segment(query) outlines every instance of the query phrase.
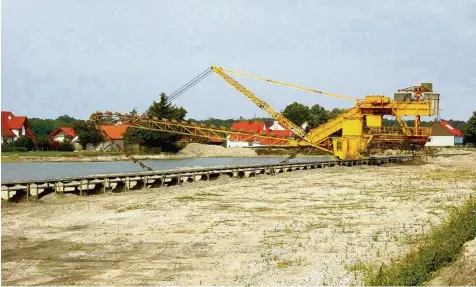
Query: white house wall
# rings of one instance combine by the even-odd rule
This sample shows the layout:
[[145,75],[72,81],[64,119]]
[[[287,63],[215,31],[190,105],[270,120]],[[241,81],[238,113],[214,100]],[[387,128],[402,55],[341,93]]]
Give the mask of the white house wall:
[[54,141],[60,142],[60,143],[64,141],[65,139],[65,134],[64,132],[60,132],[54,137]]
[[13,137],[2,137],[1,140],[2,145],[5,141],[5,143],[10,143],[14,141],[16,139]]
[[237,141],[233,141],[227,140],[227,147],[231,148],[238,147],[249,147],[264,146],[261,144],[251,142]]
[[114,144],[110,144],[112,143],[109,141],[102,142],[95,146],[91,144],[90,143],[86,145],[86,150],[91,151],[107,151],[116,150],[116,144],[118,144],[122,149],[124,146],[124,141],[122,140],[113,140]]
[[426,142],[426,146],[444,147],[447,146],[454,146],[454,136],[430,136],[431,141],[427,143]]
[[271,128],[268,129],[273,130],[287,130],[282,126],[280,125],[278,121],[274,121],[273,125],[269,127]]

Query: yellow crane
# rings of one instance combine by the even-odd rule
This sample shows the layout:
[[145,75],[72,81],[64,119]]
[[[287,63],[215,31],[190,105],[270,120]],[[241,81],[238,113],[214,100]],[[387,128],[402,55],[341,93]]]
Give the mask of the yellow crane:
[[[276,120],[291,130],[295,135],[295,139],[283,138],[278,140],[278,144],[299,147],[313,147],[330,153],[340,159],[357,159],[366,155],[370,142],[408,144],[423,146],[428,141],[430,129],[420,127],[419,122],[421,116],[433,116],[438,114],[439,94],[433,92],[432,83],[426,83],[401,90],[394,94],[394,99],[381,95],[368,95],[363,99],[358,99],[304,87],[297,85],[240,72],[216,66],[212,66],[176,92],[172,93],[169,98],[174,99],[213,72],[218,75]],[[356,103],[354,107],[346,110],[342,114],[311,130],[307,133],[300,127],[295,124],[281,114],[243,85],[228,74],[235,74],[287,87],[352,101]],[[131,127],[204,137],[226,139],[229,135],[237,132],[210,126],[202,126],[187,122],[170,121],[165,119],[150,118],[146,116],[135,116],[109,112],[105,113],[97,112],[91,116],[91,120],[98,122],[106,118],[112,118],[118,121],[127,122]],[[400,125],[400,129],[383,128],[383,119],[384,115],[395,116]],[[275,137],[245,133],[250,140],[257,141]],[[416,123],[415,127],[410,128],[402,118],[406,116],[414,116]]]

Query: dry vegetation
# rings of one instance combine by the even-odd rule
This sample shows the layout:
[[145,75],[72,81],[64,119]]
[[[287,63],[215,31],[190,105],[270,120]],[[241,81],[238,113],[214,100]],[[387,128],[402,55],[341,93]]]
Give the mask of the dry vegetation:
[[40,284],[117,285],[172,285],[269,285],[273,284],[310,285],[360,284],[363,279],[362,267],[372,262],[379,266],[382,262],[387,263],[422,243],[421,235],[440,223],[454,206],[462,205],[471,194],[475,195],[476,176],[474,164],[476,154],[450,159],[435,159],[428,165],[390,165],[383,167],[337,167],[319,170],[303,171],[239,180],[220,179],[213,183],[203,182],[159,189],[78,198],[72,195],[43,203],[26,203],[2,207],[2,283],[12,285]]

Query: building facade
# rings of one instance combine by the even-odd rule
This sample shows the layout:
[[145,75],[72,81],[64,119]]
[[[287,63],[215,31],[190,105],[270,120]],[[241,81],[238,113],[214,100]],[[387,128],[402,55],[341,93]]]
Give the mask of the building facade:
[[36,139],[31,129],[30,122],[26,116],[16,116],[9,111],[1,111],[1,142],[9,143],[15,141],[18,137],[22,136],[26,136],[34,140]]
[[[257,134],[268,135],[274,135],[280,137],[284,137],[289,138],[292,134],[291,130],[290,130],[277,121],[271,121],[267,122],[236,122],[232,124],[231,130],[234,131],[248,132]],[[275,145],[279,143],[279,140],[272,139],[268,139],[259,141],[258,138],[249,137],[237,134],[231,133],[227,139],[227,147],[231,148],[236,147],[259,147],[269,145]]]
[[50,141],[64,142],[67,137],[69,137],[73,140],[76,136],[74,129],[70,127],[59,127],[56,129],[48,135]]
[[431,147],[441,147],[463,145],[464,136],[462,132],[454,127],[446,121],[441,121],[439,122],[435,122],[430,126],[431,130],[430,141],[425,145]]

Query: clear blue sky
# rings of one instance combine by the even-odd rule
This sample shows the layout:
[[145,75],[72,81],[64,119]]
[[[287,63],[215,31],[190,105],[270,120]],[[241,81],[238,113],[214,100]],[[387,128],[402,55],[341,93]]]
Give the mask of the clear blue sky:
[[[436,92],[441,93],[442,118],[467,120],[476,106],[476,4],[475,0],[435,1],[300,1],[296,0],[240,1],[92,0],[2,0],[2,109],[30,117],[54,118],[63,114],[85,119],[96,110],[128,112],[135,106],[142,113],[161,92],[170,93],[210,66],[215,65],[354,97],[362,97],[366,94],[392,94],[397,89],[432,80]],[[216,75],[212,75],[176,100],[177,104],[187,109],[190,117],[200,119],[210,117],[229,118],[265,115],[262,111]],[[352,106],[349,102],[236,77],[278,110],[295,101],[311,105],[317,103],[327,108]]]

